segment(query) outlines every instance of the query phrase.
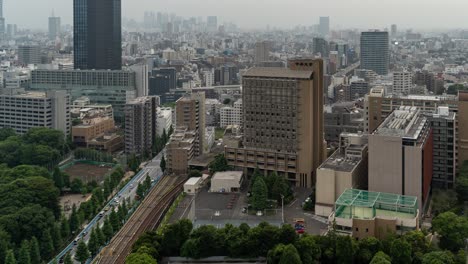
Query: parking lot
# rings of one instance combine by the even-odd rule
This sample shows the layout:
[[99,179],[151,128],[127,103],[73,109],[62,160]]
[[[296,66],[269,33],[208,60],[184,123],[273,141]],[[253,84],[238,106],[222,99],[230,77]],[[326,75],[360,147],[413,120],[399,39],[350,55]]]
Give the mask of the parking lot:
[[[235,225],[239,225],[242,223],[247,223],[252,226],[258,225],[261,222],[265,221],[275,225],[281,225],[283,221],[282,218],[282,211],[281,206],[275,209],[266,210],[262,216],[256,215],[256,212],[243,211],[243,208],[248,206],[248,198],[246,192],[236,193],[212,193],[208,192],[208,188],[204,187],[197,195],[187,195],[181,202],[170,220],[171,223],[184,218],[192,220],[196,228],[197,226],[209,224],[221,227],[228,223]],[[306,227],[305,228],[306,232],[314,234],[320,234],[326,231],[327,225],[312,218],[310,213],[302,210],[301,204],[307,198],[310,193],[310,189],[300,188],[294,189],[295,195],[295,199],[289,204],[284,206],[284,222],[289,224],[294,225],[296,218],[304,218]]]

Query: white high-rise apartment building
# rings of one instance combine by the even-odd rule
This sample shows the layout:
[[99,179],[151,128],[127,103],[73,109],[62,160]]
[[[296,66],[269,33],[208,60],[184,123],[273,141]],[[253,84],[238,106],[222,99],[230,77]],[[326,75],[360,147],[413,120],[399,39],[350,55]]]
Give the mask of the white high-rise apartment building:
[[0,127],[3,128],[7,127],[15,130],[19,134],[25,134],[30,128],[39,127],[46,127],[63,131],[66,136],[71,133],[71,122],[70,113],[71,97],[64,91],[31,92],[26,92],[22,89],[6,89],[0,96]]
[[413,86],[413,76],[412,72],[405,71],[402,71],[398,72],[394,72],[393,75],[393,93],[396,94],[408,94]]
[[230,125],[242,125],[242,99],[239,99],[239,100],[235,102],[233,107],[225,107],[221,108],[220,113],[220,126],[221,128],[225,128]]
[[156,128],[156,132],[158,136],[162,136],[165,129],[166,134],[170,132],[169,131],[172,125],[172,109],[170,108],[159,108],[157,109]]
[[205,86],[208,87],[212,87],[214,85],[215,77],[214,73],[211,69],[210,71],[204,71],[204,76]]

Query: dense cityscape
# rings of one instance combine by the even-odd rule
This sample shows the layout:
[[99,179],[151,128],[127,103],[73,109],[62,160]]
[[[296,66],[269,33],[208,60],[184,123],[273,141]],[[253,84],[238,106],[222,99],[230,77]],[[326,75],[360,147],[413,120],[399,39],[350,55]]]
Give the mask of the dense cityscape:
[[252,25],[249,29],[217,14],[182,16],[176,13],[147,9],[138,18],[126,17],[121,0],[75,0],[67,7],[73,15],[72,24],[51,6],[46,29],[33,29],[10,23],[8,6],[0,0],[0,264],[79,263],[125,263],[129,264],[190,263],[339,264],[343,263],[372,264],[466,264],[468,258],[468,29],[422,30],[391,24],[386,27],[371,29],[336,26],[333,16],[310,15],[310,24],[288,27]]

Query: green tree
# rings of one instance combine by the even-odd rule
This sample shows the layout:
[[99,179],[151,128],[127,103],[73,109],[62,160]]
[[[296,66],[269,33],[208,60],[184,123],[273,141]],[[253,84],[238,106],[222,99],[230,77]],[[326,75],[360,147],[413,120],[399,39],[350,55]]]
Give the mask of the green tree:
[[51,234],[50,229],[45,229],[47,230],[44,230],[42,235],[41,238],[41,242],[40,244],[41,248],[41,252],[42,256],[46,259],[48,259],[52,257],[54,252],[54,246]]
[[303,235],[300,239],[296,241],[295,246],[299,253],[302,261],[302,263],[309,263],[311,264],[318,263],[319,259],[321,255],[321,251],[320,247],[316,242],[313,236],[307,235]]
[[18,257],[18,264],[31,264],[30,249],[29,243],[27,240],[23,240],[20,247]]
[[455,264],[455,261],[452,253],[448,251],[434,251],[424,255],[422,259],[422,264]]
[[190,234],[192,231],[193,225],[190,220],[185,219],[177,222],[177,223],[167,226],[162,236],[161,245],[162,246],[161,250],[163,255],[169,256],[180,255],[180,250],[185,241],[189,239]]
[[462,202],[467,201],[468,201],[468,175],[460,175],[460,176],[456,178],[456,184],[455,188],[458,198],[458,200]]
[[145,193],[151,188],[151,179],[148,173],[146,176],[143,185],[144,183],[144,187]]
[[66,254],[64,260],[64,264],[73,264],[73,261],[71,257],[71,254],[67,253],[69,254]]
[[38,241],[36,237],[32,237],[30,244],[30,253],[31,263],[41,263],[41,257],[39,245]]
[[70,228],[71,232],[75,232],[78,229],[79,225],[79,221],[76,209],[76,205],[74,203],[72,206],[72,212],[70,216],[69,223]]
[[97,225],[96,230],[96,236],[98,245],[101,246],[105,244],[106,242],[106,238],[102,230],[99,225]]
[[70,225],[66,217],[64,216],[63,215],[61,219],[60,230],[62,238],[66,240],[66,238],[68,238],[70,234]]
[[370,263],[371,264],[392,264],[391,259],[390,257],[383,252],[381,251],[379,251],[379,252],[375,254]]
[[166,171],[166,165],[167,167],[166,162],[164,155],[163,155],[160,162],[160,167],[163,173]]
[[390,255],[393,263],[411,263],[412,261],[411,254],[412,256],[412,249],[410,244],[406,241],[402,239],[395,239],[392,243],[390,247]]
[[143,198],[145,193],[144,186],[140,183],[138,183],[136,193],[140,198]]
[[250,180],[249,190],[252,190],[253,186],[253,185],[258,177],[262,177],[262,174],[260,172],[258,167],[257,166],[254,170],[254,171]]
[[14,252],[13,250],[8,250],[6,256],[5,260],[5,264],[17,264],[16,261],[15,257]]
[[359,240],[358,245],[358,251],[356,255],[356,260],[360,263],[368,263],[372,260],[374,255],[382,249],[382,245],[380,241],[377,238],[373,237],[368,237],[363,239]]
[[201,255],[200,248],[200,243],[198,239],[188,239],[182,246],[180,255],[183,257],[193,258],[195,259],[199,259]]
[[4,141],[8,138],[12,136],[15,136],[16,134],[15,130],[11,128],[0,128],[0,141]]
[[81,193],[84,186],[82,180],[78,178],[76,178],[72,180],[70,184],[70,188],[73,193]]
[[62,236],[60,226],[57,224],[56,223],[51,231],[51,234],[54,247],[55,250],[59,250],[61,248],[62,244]]
[[53,172],[53,179],[56,187],[60,190],[62,190],[64,186],[63,177],[61,172],[59,168],[57,167],[56,167]]
[[209,168],[212,173],[218,172],[227,171],[231,169],[231,166],[229,166],[227,160],[223,154],[220,154],[214,157],[216,158],[209,164]]
[[354,246],[353,244],[354,240],[349,236],[339,236],[337,237],[336,250],[336,254],[338,263],[353,263],[354,251]]
[[458,95],[458,93],[460,90],[464,90],[466,89],[463,84],[455,84],[450,86],[449,85],[447,92],[447,94],[456,95]]
[[100,246],[98,240],[95,230],[94,228],[91,232],[89,241],[88,242],[88,250],[90,251],[91,255],[91,256],[95,256],[98,252]]
[[283,253],[280,259],[279,264],[302,264],[299,254],[296,248],[292,245],[286,245],[284,249]]
[[432,222],[433,230],[441,236],[439,246],[443,249],[445,249],[453,251],[457,251],[465,246],[465,238],[468,237],[468,218],[461,216],[461,217],[451,212],[446,212],[441,214],[434,218]]
[[252,207],[256,210],[264,210],[267,206],[267,198],[268,192],[267,187],[262,177],[258,177],[255,182],[252,189],[252,194],[251,201]]
[[437,216],[439,214],[450,210],[456,206],[458,202],[457,196],[457,192],[453,190],[445,190],[435,189],[433,190],[432,203],[432,213]]
[[85,263],[90,256],[90,253],[84,241],[82,240],[80,240],[80,241],[78,244],[75,256],[75,260],[76,260],[81,263]]
[[112,227],[112,230],[116,231],[119,230],[120,226],[120,220],[118,214],[113,210],[110,215],[109,217],[110,223]]
[[267,263],[272,264],[278,264],[280,261],[283,254],[285,250],[285,245],[283,244],[278,244],[272,249],[268,251],[267,258]]
[[108,217],[107,216],[104,222],[103,228],[103,232],[105,239],[106,242],[110,240],[112,238],[113,234],[114,233],[113,228]]
[[157,264],[157,262],[151,255],[145,254],[135,253],[131,253],[127,258],[125,262],[125,264]]
[[189,178],[198,177],[202,177],[202,173],[198,170],[190,170],[188,176]]

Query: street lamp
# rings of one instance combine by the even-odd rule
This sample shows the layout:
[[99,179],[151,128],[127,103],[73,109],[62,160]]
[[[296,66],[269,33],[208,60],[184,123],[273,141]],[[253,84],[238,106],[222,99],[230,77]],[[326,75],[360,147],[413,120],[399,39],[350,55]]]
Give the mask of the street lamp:
[[284,224],[285,223],[284,218],[284,195],[281,194],[282,206],[282,223]]

